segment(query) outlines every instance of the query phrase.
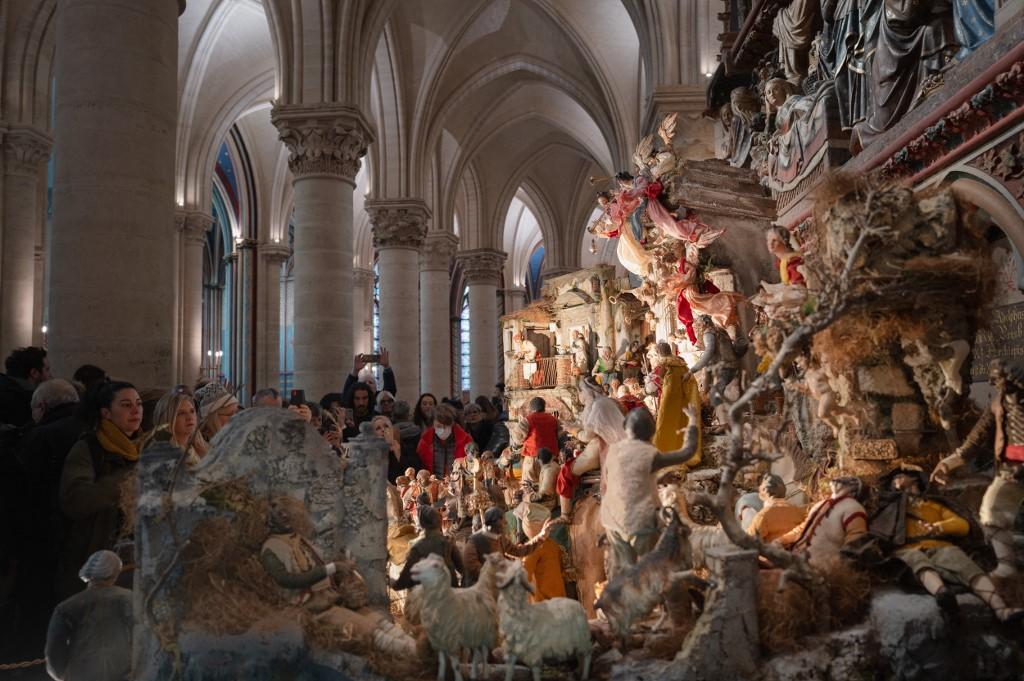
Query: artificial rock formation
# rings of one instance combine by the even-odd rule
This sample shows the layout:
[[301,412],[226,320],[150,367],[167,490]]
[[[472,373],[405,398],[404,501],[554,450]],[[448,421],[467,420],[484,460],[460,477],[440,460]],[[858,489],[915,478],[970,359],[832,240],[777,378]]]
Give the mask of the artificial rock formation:
[[[147,449],[140,464],[140,484],[135,535],[137,550],[134,655],[135,679],[164,679],[176,668],[187,678],[237,678],[245,669],[272,668],[287,674],[311,673],[322,665],[313,658],[340,654],[323,644],[324,630],[302,610],[279,598],[277,589],[260,567],[259,551],[268,533],[268,511],[272,500],[286,498],[300,512],[295,530],[304,534],[325,560],[338,560],[348,554],[369,588],[371,602],[386,603],[384,564],[386,557],[385,446],[382,440],[366,433],[354,441],[348,457],[340,461],[313,428],[285,410],[253,409],[239,414],[213,439],[211,452],[192,473],[181,464],[181,451],[166,444]],[[323,678],[346,678],[344,672],[335,671]],[[209,667],[213,658],[219,661],[215,670]],[[267,630],[281,634],[268,639]]]

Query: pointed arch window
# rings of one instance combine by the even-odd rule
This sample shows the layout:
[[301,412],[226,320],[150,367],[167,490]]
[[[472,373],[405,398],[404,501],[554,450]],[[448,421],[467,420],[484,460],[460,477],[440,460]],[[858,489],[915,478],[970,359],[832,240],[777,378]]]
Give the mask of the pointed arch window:
[[460,313],[460,379],[461,390],[470,390],[470,314],[468,289],[463,295]]
[[526,285],[528,296],[531,301],[536,300],[540,297],[540,292],[544,278],[542,272],[545,256],[545,249],[543,244],[539,244],[529,258],[527,269],[527,278]]

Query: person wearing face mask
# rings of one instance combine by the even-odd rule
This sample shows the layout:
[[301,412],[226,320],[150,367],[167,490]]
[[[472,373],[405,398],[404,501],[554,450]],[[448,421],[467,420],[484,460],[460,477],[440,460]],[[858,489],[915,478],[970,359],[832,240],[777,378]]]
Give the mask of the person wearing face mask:
[[455,413],[448,405],[441,405],[435,409],[435,417],[433,425],[425,429],[418,445],[417,451],[424,468],[440,479],[449,473],[455,460],[466,457],[465,446],[473,440],[462,428],[455,423]]
[[63,599],[81,590],[83,586],[77,575],[78,570],[95,551],[111,549],[121,532],[123,520],[120,503],[122,485],[135,473],[140,453],[139,431],[143,416],[142,401],[134,385],[124,382],[110,382],[101,385],[82,401],[82,413],[89,430],[71,449],[66,459],[60,482],[60,508],[71,521],[71,526],[60,556],[57,581],[58,596]]

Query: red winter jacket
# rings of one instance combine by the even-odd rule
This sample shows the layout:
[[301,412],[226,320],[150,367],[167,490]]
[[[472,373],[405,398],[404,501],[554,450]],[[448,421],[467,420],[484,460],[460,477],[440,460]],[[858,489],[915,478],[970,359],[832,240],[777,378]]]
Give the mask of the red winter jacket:
[[[435,428],[432,426],[424,430],[417,447],[417,452],[422,462],[424,468],[433,474]],[[452,428],[452,434],[448,437],[454,437],[455,443],[454,459],[460,459],[465,457],[465,446],[472,442],[472,437],[458,425],[454,424]],[[446,474],[451,471],[445,471]]]
[[542,448],[548,448],[554,456],[558,454],[558,433],[559,423],[557,417],[545,412],[531,412],[527,418],[528,428],[528,435],[524,442],[522,452],[522,456],[536,456],[537,451]]

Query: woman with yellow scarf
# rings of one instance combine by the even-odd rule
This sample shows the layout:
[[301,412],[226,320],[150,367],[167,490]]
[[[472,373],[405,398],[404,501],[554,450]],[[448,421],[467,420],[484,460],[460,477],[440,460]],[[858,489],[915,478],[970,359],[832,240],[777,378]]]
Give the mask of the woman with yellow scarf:
[[140,452],[139,431],[143,416],[142,401],[133,384],[123,382],[108,382],[98,386],[86,396],[81,406],[89,429],[67,454],[60,482],[60,508],[71,521],[71,527],[62,547],[58,570],[58,596],[63,599],[81,590],[84,586],[77,576],[78,570],[95,551],[113,548],[123,529],[123,520],[120,503],[122,485],[134,476]]

